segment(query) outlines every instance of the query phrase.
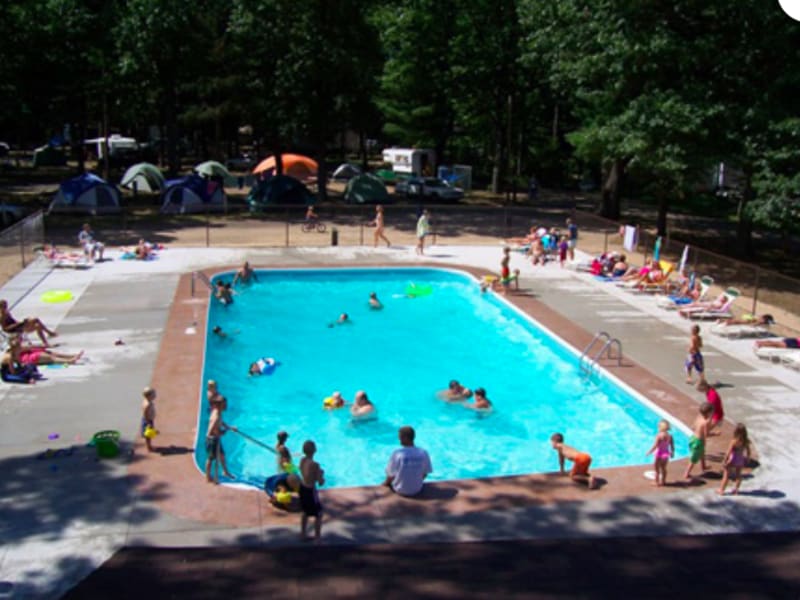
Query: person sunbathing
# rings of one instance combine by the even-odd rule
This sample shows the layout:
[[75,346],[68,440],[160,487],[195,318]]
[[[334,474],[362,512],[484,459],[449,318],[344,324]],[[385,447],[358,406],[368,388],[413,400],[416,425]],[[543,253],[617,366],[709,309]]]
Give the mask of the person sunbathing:
[[23,344],[21,340],[18,336],[12,336],[9,341],[9,351],[13,362],[22,365],[32,365],[36,366],[40,365],[59,364],[74,364],[81,359],[84,353],[83,351],[76,354],[68,354],[55,352],[46,347],[26,344]]
[[728,296],[726,292],[723,292],[713,300],[709,301],[699,301],[690,303],[679,310],[679,313],[683,316],[687,316],[693,312],[712,311],[722,310],[728,302]]
[[26,318],[21,321],[17,321],[10,312],[7,301],[4,299],[0,301],[0,326],[5,333],[12,334],[31,333],[35,332],[45,346],[50,346],[47,336],[56,338],[57,334],[54,330],[47,328],[39,318]]
[[780,338],[776,339],[757,340],[754,347],[759,348],[768,347],[779,348],[796,349],[800,348],[800,338]]
[[626,261],[626,256],[622,253],[617,259],[610,270],[610,276],[616,278],[623,277],[627,273],[630,268]]
[[765,314],[759,317],[750,314],[746,314],[739,318],[733,317],[725,319],[721,319],[717,321],[717,324],[723,326],[740,325],[763,326],[769,326],[775,323],[773,316],[769,314]]
[[647,276],[654,267],[652,259],[648,259],[641,268],[631,267],[628,270],[622,277],[622,281],[638,281]]
[[[668,277],[668,273],[665,273],[657,263],[652,263],[650,267],[642,274],[637,277],[628,280],[628,285],[625,287],[634,287],[656,285],[661,285],[666,283]],[[622,280],[626,280],[624,276]]]

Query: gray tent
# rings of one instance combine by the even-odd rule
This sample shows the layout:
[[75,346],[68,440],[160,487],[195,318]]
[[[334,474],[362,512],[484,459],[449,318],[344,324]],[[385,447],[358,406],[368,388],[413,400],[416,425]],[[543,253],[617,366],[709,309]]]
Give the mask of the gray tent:
[[363,174],[350,179],[345,189],[344,198],[346,202],[363,204],[368,203],[373,203],[377,204],[388,203],[390,200],[387,190],[381,179],[371,174]]
[[362,172],[361,168],[356,165],[348,163],[343,163],[334,170],[331,178],[336,181],[347,181],[361,174]]
[[149,193],[159,192],[165,187],[165,179],[162,173],[156,166],[149,163],[139,163],[127,169],[120,183],[121,186],[126,188]]

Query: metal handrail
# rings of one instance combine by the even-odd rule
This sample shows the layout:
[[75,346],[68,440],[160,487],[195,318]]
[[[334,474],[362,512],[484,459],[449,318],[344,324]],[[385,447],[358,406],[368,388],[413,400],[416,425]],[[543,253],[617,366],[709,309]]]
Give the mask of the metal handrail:
[[[612,359],[617,358],[618,366],[622,366],[622,346],[621,341],[617,338],[612,338],[606,331],[601,331],[596,333],[591,342],[586,346],[579,359],[579,368],[582,373],[589,375],[602,357],[605,352],[608,359]],[[589,352],[599,340],[605,340],[600,350],[589,358],[588,357]],[[613,356],[612,349],[616,345],[618,353],[616,357]]]

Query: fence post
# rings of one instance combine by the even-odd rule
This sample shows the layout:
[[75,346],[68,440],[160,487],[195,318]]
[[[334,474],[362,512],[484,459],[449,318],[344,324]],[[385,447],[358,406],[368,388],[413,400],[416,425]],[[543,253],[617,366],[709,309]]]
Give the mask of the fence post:
[[760,281],[760,268],[756,265],[755,272],[755,281],[753,298],[753,302],[751,312],[752,315],[756,315],[756,311],[758,298],[759,285]]
[[289,247],[290,243],[290,235],[289,210],[287,207],[285,217],[285,247]]
[[194,270],[191,275],[190,285],[191,297],[194,298],[195,294],[195,292],[196,272]]
[[604,235],[604,245],[603,254],[607,253],[608,249],[608,242],[609,232],[605,230]]
[[20,241],[21,263],[23,270],[26,265],[25,260],[25,256],[24,243],[25,239],[24,230],[24,223],[19,227],[20,233]]
[[206,211],[206,248],[210,247],[210,215],[208,209]]

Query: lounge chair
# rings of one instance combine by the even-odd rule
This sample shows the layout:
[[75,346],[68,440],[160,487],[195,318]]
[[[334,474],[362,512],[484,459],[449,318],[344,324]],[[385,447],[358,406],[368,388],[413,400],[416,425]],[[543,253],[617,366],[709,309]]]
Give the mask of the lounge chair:
[[720,296],[717,300],[707,305],[694,306],[690,305],[679,309],[679,313],[683,316],[695,320],[720,319],[727,319],[733,317],[730,309],[740,295],[740,291],[735,288],[728,288]]
[[714,334],[722,337],[733,338],[753,338],[768,337],[773,335],[769,325],[761,324],[741,324],[727,325],[724,323],[715,323],[710,327],[710,331]]
[[768,347],[754,348],[754,352],[759,358],[777,363],[782,363],[786,364],[790,362],[800,361],[800,349],[792,348]]
[[95,263],[85,253],[77,252],[68,252],[59,251],[54,247],[46,248],[39,253],[53,268],[63,268],[86,269],[91,267]]
[[697,298],[693,299],[688,296],[671,295],[664,298],[659,298],[657,302],[658,306],[667,310],[675,310],[681,307],[692,303],[705,301],[708,292],[711,286],[714,282],[713,278],[709,276],[705,276],[700,278],[699,284],[700,288]]
[[800,352],[796,352],[794,353],[788,353],[781,356],[781,361],[783,365],[791,368],[796,370],[800,370]]

